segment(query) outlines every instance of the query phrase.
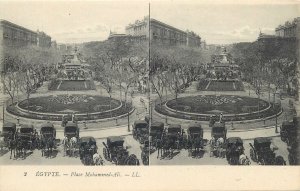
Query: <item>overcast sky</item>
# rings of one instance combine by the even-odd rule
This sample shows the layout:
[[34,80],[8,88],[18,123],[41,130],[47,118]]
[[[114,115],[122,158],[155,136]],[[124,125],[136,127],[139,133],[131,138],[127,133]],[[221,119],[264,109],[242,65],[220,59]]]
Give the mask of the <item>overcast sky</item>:
[[[42,30],[59,42],[69,43],[76,42],[97,41],[107,39],[110,30],[120,33],[124,33],[126,25],[133,22],[137,19],[141,19],[148,14],[148,2],[142,2],[59,2],[0,2],[0,18],[4,19],[33,30]],[[260,29],[265,33],[272,34],[277,26],[300,15],[300,11],[299,6],[293,5],[235,5],[229,4],[223,5],[213,4],[209,5],[205,4],[180,4],[169,1],[165,3],[160,3],[155,1],[151,3],[151,17],[183,30],[189,29],[199,34],[203,40],[210,44],[224,44],[236,42],[251,41],[256,40]]]
[[0,18],[4,19],[25,27],[34,31],[38,29],[45,32],[58,42],[65,43],[72,43],[104,40],[108,37],[110,30],[121,33],[125,33],[125,26],[134,21],[148,15],[148,3],[139,3],[135,2],[131,3],[111,2],[36,2],[22,2],[24,3],[17,2],[5,3],[0,1]]
[[179,28],[183,30],[189,29],[194,31],[200,35],[202,39],[211,44],[226,44],[236,42],[245,42],[254,41],[257,39],[260,28],[263,33],[273,34],[275,33],[274,29],[280,24],[284,24],[285,21],[290,20],[296,17],[300,16],[300,12],[299,5],[256,5],[251,4],[245,5],[235,5],[231,4],[221,5],[213,4],[215,5],[199,4],[176,4],[174,3],[170,4],[154,2],[155,3],[151,3],[151,17]]

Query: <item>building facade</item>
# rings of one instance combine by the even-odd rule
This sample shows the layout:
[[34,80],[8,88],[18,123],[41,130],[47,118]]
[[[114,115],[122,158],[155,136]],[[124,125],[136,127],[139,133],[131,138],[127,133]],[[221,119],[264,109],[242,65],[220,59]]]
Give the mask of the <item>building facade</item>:
[[140,21],[138,20],[134,22],[136,23],[130,24],[125,28],[126,34],[127,35],[132,38],[136,41],[143,41],[147,39],[150,39],[150,41],[155,43],[174,46],[180,45],[194,47],[199,47],[200,49],[201,44],[201,40],[200,36],[195,33],[191,31],[184,31],[152,18],[151,18],[149,23],[149,17],[144,17],[144,19]]
[[50,48],[51,46],[51,38],[50,36],[43,32],[37,31],[37,46],[44,48]]
[[299,38],[300,32],[300,17],[296,17],[292,22],[288,21],[286,21],[284,25],[279,25],[275,30],[276,36],[282,37],[285,38]]
[[0,42],[2,47],[10,47],[14,48],[14,47],[18,48],[23,46],[32,45],[37,45],[37,33],[28,29],[5,20],[0,20]]

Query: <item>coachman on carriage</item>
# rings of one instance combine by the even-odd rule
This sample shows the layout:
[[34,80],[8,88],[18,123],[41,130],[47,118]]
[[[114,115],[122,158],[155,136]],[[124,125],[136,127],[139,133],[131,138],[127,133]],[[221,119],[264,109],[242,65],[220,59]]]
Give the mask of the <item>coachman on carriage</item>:
[[63,143],[64,151],[64,155],[67,154],[69,154],[69,156],[73,156],[78,148],[79,133],[80,131],[77,123],[71,122],[70,122],[66,124],[64,128],[64,136]]
[[136,120],[132,126],[132,128],[133,138],[136,139],[142,144],[147,140],[148,140],[149,136],[148,137],[149,133],[149,124],[144,120],[138,120],[137,122]]
[[40,145],[42,153],[42,157],[43,156],[47,153],[48,158],[49,157],[52,156],[53,150],[54,149],[56,149],[56,129],[55,129],[53,124],[49,122],[42,124],[40,130]]
[[157,147],[157,145],[161,140],[164,133],[164,123],[160,122],[153,122],[152,124],[151,122],[150,131],[150,149],[154,148],[152,147]]
[[276,156],[275,152],[274,151],[278,148],[275,148],[271,149],[271,141],[269,138],[263,137],[258,137],[254,139],[254,145],[253,145],[250,143],[249,143],[251,147],[250,151],[250,155],[251,159],[255,162],[258,162],[258,164],[265,165],[286,165],[286,163],[282,156]]
[[224,122],[216,122],[212,127],[211,132],[210,149],[210,156],[224,157],[223,150],[225,149],[224,147],[224,143],[226,139],[227,134],[227,130]]
[[107,142],[105,144],[103,141],[103,146],[104,144],[105,148],[103,148],[103,152],[104,158],[108,161],[110,161],[117,165],[139,165],[139,161],[136,156],[136,155],[133,154],[129,155],[128,149],[123,146],[124,142],[124,140],[122,137],[118,136],[112,136],[107,138]]
[[193,153],[193,149],[196,151],[194,152],[199,152],[199,150],[204,148],[203,131],[203,129],[200,124],[194,123],[196,124],[191,124],[188,126],[187,133],[187,147],[189,151],[189,155],[190,157]]
[[14,140],[15,138],[15,137],[17,130],[16,125],[15,123],[7,122],[8,123],[4,123],[3,125],[1,137],[5,138],[4,139],[4,143],[7,144],[8,144],[9,140]]
[[87,137],[81,137],[79,140],[79,150],[80,158],[83,164],[86,165],[93,165],[93,157],[95,153],[97,153],[98,148],[97,145],[95,138],[90,136],[85,136]]
[[181,125],[177,124],[171,124],[167,129],[166,135],[164,137],[164,142],[168,141],[171,145],[168,145],[173,149],[181,149],[184,145],[183,137],[183,133],[184,133],[182,128]]
[[18,134],[17,132],[18,142],[22,142],[23,146],[26,150],[33,150],[34,148],[34,141],[36,141],[36,137],[35,133],[36,131],[33,125],[30,125],[22,124],[20,128]]

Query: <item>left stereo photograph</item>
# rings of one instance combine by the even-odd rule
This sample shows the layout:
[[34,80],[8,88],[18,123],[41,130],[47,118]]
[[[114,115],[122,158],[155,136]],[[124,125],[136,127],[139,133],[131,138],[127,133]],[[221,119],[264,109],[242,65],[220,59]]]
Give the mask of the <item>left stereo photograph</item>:
[[[8,2],[0,2],[0,56],[1,60],[0,107],[1,144],[0,165],[129,165],[149,166],[149,69],[149,4],[145,2],[78,2],[59,2]],[[48,10],[56,10],[54,14]]]

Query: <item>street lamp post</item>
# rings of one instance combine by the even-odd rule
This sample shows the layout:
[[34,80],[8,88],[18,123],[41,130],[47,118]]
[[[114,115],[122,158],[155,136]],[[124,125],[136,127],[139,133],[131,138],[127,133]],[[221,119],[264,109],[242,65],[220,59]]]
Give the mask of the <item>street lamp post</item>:
[[276,122],[275,127],[275,133],[278,133],[277,124],[278,126],[277,114],[276,112],[276,120],[275,124]]

